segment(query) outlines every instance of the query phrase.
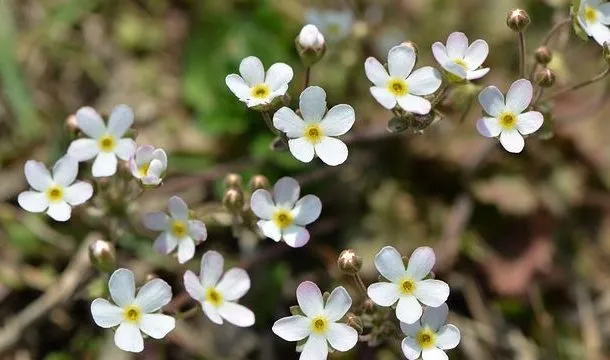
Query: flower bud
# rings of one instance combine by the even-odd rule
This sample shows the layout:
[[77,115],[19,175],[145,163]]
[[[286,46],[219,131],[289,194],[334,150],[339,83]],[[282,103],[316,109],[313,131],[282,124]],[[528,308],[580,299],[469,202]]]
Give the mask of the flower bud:
[[388,122],[387,126],[387,130],[392,133],[400,133],[405,131],[409,128],[410,124],[410,119],[406,116],[395,116]]
[[370,299],[368,298],[364,300],[364,301],[362,304],[362,311],[366,314],[372,314],[375,308],[375,303]]
[[113,244],[107,241],[98,239],[92,242],[89,246],[89,254],[91,263],[101,271],[105,272],[109,272],[113,271],[116,267],[116,252],[115,248]]
[[508,27],[517,32],[523,32],[530,25],[531,21],[530,17],[525,10],[521,9],[514,9],[509,12],[507,16],[506,22]]
[[545,88],[553,86],[555,82],[555,74],[551,69],[547,68],[542,68],[537,71],[534,78],[536,83],[537,84],[541,87]]
[[340,270],[344,273],[349,275],[353,275],[357,274],[360,270],[362,266],[362,258],[357,255],[355,251],[351,249],[348,249],[341,252],[339,256],[337,264]]
[[253,191],[260,189],[265,189],[269,187],[269,180],[263,175],[257,174],[259,175],[255,175],[250,179],[249,184],[250,189]]
[[326,50],[326,45],[324,37],[315,25],[308,24],[304,26],[295,40],[295,45],[298,53],[305,67],[308,68],[312,66],[322,58]]
[[543,65],[547,65],[552,59],[552,54],[551,50],[547,47],[546,46],[542,46],[535,50],[535,58],[538,63]]
[[359,335],[361,335],[363,331],[363,323],[361,319],[359,317],[352,313],[348,313],[347,316],[346,321],[346,325],[347,325],[353,328],[357,331]]
[[242,182],[242,178],[239,174],[231,173],[225,176],[224,183],[227,189],[237,189],[241,188]]
[[79,129],[76,116],[72,114],[66,118],[65,123],[65,129],[71,134],[76,134],[76,133]]
[[408,40],[407,41],[403,41],[400,45],[409,47],[414,51],[417,56],[418,53],[418,47],[416,43],[412,41]]
[[242,191],[238,189],[233,188],[226,190],[223,200],[223,205],[232,213],[239,213],[243,209],[244,203],[244,197]]

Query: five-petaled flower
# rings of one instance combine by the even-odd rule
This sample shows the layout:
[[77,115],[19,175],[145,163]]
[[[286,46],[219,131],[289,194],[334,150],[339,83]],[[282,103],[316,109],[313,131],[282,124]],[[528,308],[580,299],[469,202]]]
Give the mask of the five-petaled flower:
[[138,147],[134,155],[130,158],[129,162],[130,170],[133,176],[141,181],[143,185],[150,185],[155,186],[160,184],[163,176],[167,168],[167,156],[164,150],[160,148],[155,149],[152,145],[144,145]]
[[604,43],[610,41],[610,30],[607,25],[610,25],[610,3],[604,3],[600,0],[580,0],[580,4],[576,18],[579,24],[587,35],[594,38],[595,41],[600,45],[604,46]]
[[55,220],[60,221],[67,221],[71,216],[71,206],[75,206],[83,203],[90,199],[93,193],[93,188],[89,183],[81,181],[75,181],[78,171],[78,162],[67,155],[56,162],[52,170],[52,176],[43,163],[32,160],[28,160],[24,166],[25,176],[29,184],[33,190],[25,191],[19,194],[18,198],[18,202],[21,207],[27,211],[38,213],[46,211],[49,216]]
[[266,73],[262,63],[260,59],[250,55],[242,60],[239,67],[239,71],[241,75],[233,74],[226,76],[225,81],[230,90],[242,101],[246,103],[248,107],[256,107],[270,104],[276,98],[285,94],[288,89],[288,85],[293,77],[293,70],[289,65],[282,63],[276,63],[271,66]]
[[445,303],[438,307],[427,307],[424,311],[420,321],[413,324],[400,323],[401,329],[406,336],[403,340],[401,346],[405,357],[409,360],[413,360],[417,359],[421,356],[424,360],[447,360],[448,358],[443,350],[447,350],[455,348],[460,343],[460,332],[458,328],[451,324],[445,325],[448,312],[448,308]]
[[123,105],[118,105],[113,109],[109,119],[107,128],[99,114],[92,107],[83,107],[77,111],[76,116],[79,129],[90,138],[74,139],[67,150],[67,154],[79,161],[85,161],[96,157],[92,167],[92,175],[95,177],[102,177],[111,176],[116,173],[117,165],[117,157],[123,160],[128,160],[134,154],[136,147],[134,140],[129,138],[122,138],[131,126],[134,119],[134,115],[132,110],[129,106]]
[[146,214],[143,219],[144,226],[150,230],[157,231],[162,231],[155,241],[153,246],[156,251],[163,254],[168,254],[178,247],[178,261],[183,264],[194,256],[196,244],[206,240],[207,236],[207,231],[204,223],[198,220],[193,220],[189,218],[189,210],[185,202],[179,196],[172,196],[168,201],[169,216],[164,212],[155,212]]
[[338,351],[347,351],[354,347],[358,340],[358,332],[350,326],[339,322],[351,307],[352,300],[344,287],[337,287],[332,291],[325,304],[320,290],[316,284],[307,280],[298,286],[296,293],[299,306],[304,315],[294,315],[280,319],[273,324],[272,331],[281,338],[288,341],[300,341],[307,338],[300,356],[300,360],[323,360],[327,358],[329,351],[329,346]]
[[383,106],[388,109],[392,109],[398,104],[403,110],[414,113],[424,115],[429,113],[431,109],[431,102],[423,97],[433,93],[438,90],[442,82],[440,73],[435,68],[427,66],[418,69],[412,72],[416,61],[416,52],[411,46],[399,45],[390,49],[388,56],[388,72],[377,59],[370,57],[365,60],[365,71],[368,78],[374,85],[370,89],[371,95]]
[[135,294],[135,283],[134,274],[130,270],[121,268],[115,271],[111,276],[108,284],[111,297],[115,304],[110,303],[107,299],[97,298],[91,303],[91,313],[96,324],[103,328],[110,328],[118,326],[114,336],[115,344],[122,350],[132,352],[141,352],[143,348],[143,338],[140,331],[153,338],[160,339],[166,336],[175,326],[175,319],[167,315],[157,313],[162,307],[169,303],[172,297],[171,287],[164,281],[160,279],[154,279],[148,282]]
[[273,191],[273,195],[268,191],[264,189],[258,189],[252,194],[250,204],[252,210],[256,216],[261,219],[256,223],[264,235],[276,241],[284,240],[290,247],[302,247],[309,241],[310,235],[305,226],[315,221],[320,216],[322,205],[320,200],[317,196],[311,195],[307,195],[299,199],[300,191],[300,187],[297,181],[290,177],[283,177],[276,182]]
[[333,166],[343,163],[348,158],[348,148],[342,141],[333,137],[342,135],[351,129],[355,120],[355,111],[350,105],[342,104],[334,106],[327,113],[326,94],[322,87],[312,86],[305,89],[300,97],[300,110],[302,118],[291,109],[287,107],[283,107],[274,114],[273,123],[276,128],[285,133],[289,139],[288,144],[291,152],[299,161],[310,162],[316,153],[324,163]]
[[204,312],[211,321],[217,324],[222,324],[224,319],[230,323],[242,327],[252,326],[255,322],[254,312],[236,302],[245,295],[250,288],[250,279],[246,271],[240,268],[231,268],[223,274],[224,260],[221,254],[215,251],[207,251],[202,257],[199,279],[190,269],[184,275],[184,287],[191,297],[200,303]]
[[372,284],[368,287],[367,294],[377,305],[388,307],[398,302],[396,309],[396,316],[400,321],[411,324],[420,319],[423,310],[420,302],[427,306],[438,307],[446,301],[450,291],[449,287],[445,282],[434,279],[424,279],[431,271],[435,263],[435,253],[430,247],[418,247],[411,256],[406,270],[400,253],[396,249],[390,246],[386,246],[375,256],[375,265],[380,274],[391,282],[380,282]]
[[438,62],[445,70],[461,79],[472,80],[481,78],[489,72],[490,68],[480,68],[487,57],[489,52],[489,48],[487,42],[481,39],[475,40],[469,47],[468,39],[464,33],[460,32],[454,32],[449,35],[446,46],[440,42],[435,42],[432,46],[432,51],[435,58]]
[[519,79],[512,84],[506,96],[506,102],[503,95],[498,88],[491,86],[484,89],[479,95],[479,101],[484,110],[489,116],[485,116],[476,123],[476,127],[480,134],[486,137],[499,137],[500,142],[505,149],[512,153],[518,153],[522,151],[524,147],[524,140],[522,135],[532,134],[542,126],[544,119],[542,113],[535,111],[524,112],[530,104],[533,94],[533,90],[531,82],[525,79]]

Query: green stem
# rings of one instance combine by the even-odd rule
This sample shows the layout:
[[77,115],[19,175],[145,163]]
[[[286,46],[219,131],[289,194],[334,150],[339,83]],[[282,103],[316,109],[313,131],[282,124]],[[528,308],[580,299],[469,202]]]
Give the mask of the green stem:
[[574,91],[594,83],[601,80],[607,76],[610,72],[610,66],[606,66],[606,68],[600,73],[592,78],[582,82],[565,88],[542,98],[541,101],[547,101],[569,92]]

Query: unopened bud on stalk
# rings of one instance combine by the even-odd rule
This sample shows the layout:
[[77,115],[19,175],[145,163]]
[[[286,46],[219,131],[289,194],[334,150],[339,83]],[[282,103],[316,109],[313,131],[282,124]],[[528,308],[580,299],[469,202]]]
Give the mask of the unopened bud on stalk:
[[72,114],[66,118],[65,123],[65,127],[66,131],[72,134],[74,134],[79,130],[76,115]]
[[367,314],[369,314],[373,313],[375,307],[375,303],[370,299],[368,298],[364,300],[364,301],[362,304],[362,311]]
[[416,43],[412,41],[406,40],[408,41],[404,41],[399,45],[409,47],[414,51],[417,56],[418,52],[418,47]]
[[357,331],[359,335],[361,335],[363,331],[363,323],[361,319],[359,317],[352,313],[348,313],[347,315],[346,322],[347,325],[353,328]]
[[109,272],[113,271],[116,267],[116,252],[115,248],[113,244],[107,241],[103,240],[94,240],[89,246],[89,254],[91,263],[101,271],[105,272]]
[[543,65],[547,65],[552,59],[552,54],[551,50],[547,47],[546,46],[542,46],[535,50],[535,58],[538,63]]
[[303,27],[295,40],[297,51],[305,67],[310,67],[319,61],[323,56],[326,50],[326,45],[324,37],[317,27],[311,24],[308,24]]
[[269,187],[269,180],[263,175],[257,174],[259,175],[255,175],[250,179],[249,184],[250,189],[253,191],[260,189],[265,189]]
[[243,209],[244,203],[244,197],[242,191],[238,189],[233,188],[226,190],[223,200],[223,205],[232,213],[239,213]]
[[242,182],[242,177],[237,174],[231,173],[227,175],[226,176],[224,180],[225,186],[230,189],[233,188],[237,189],[241,188]]
[[362,258],[357,255],[355,251],[351,249],[348,249],[341,252],[339,256],[337,264],[340,270],[344,273],[349,275],[353,275],[357,274],[360,270],[362,266]]
[[542,68],[544,69],[539,69],[536,73],[534,78],[536,83],[537,84],[541,87],[545,88],[553,86],[555,82],[555,74],[552,70],[547,68]]
[[511,29],[516,32],[523,32],[530,25],[531,21],[530,17],[525,10],[521,9],[514,9],[508,13],[506,21],[507,25]]

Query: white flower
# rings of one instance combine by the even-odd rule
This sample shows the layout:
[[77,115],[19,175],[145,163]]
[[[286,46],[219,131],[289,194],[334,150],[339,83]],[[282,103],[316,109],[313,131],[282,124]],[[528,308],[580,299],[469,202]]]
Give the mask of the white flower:
[[304,226],[312,223],[318,218],[321,212],[322,205],[320,200],[317,196],[311,195],[307,195],[299,199],[300,191],[300,187],[297,181],[290,177],[283,177],[276,182],[273,191],[273,198],[269,191],[262,189],[258,189],[252,194],[250,204],[252,211],[260,220],[256,223],[264,235],[276,241],[284,240],[291,247],[302,247],[309,241],[310,235]]
[[18,202],[21,207],[27,211],[37,213],[46,211],[49,216],[55,220],[60,221],[67,221],[71,216],[71,206],[79,205],[85,202],[92,197],[93,191],[93,187],[88,183],[81,181],[75,181],[78,171],[78,163],[75,159],[65,156],[56,162],[52,170],[52,176],[43,163],[32,160],[27,161],[24,167],[25,176],[29,184],[34,190],[21,192],[18,197]]
[[479,69],[487,57],[489,52],[489,48],[487,42],[481,39],[475,40],[469,47],[468,39],[464,33],[458,32],[453,32],[448,36],[446,48],[441,42],[437,42],[432,45],[433,56],[444,69],[462,79],[472,80],[481,78],[489,72],[489,68]]
[[354,19],[351,11],[347,10],[309,10],[305,17],[307,22],[317,26],[326,37],[332,42],[336,43],[348,37],[351,31]]
[[478,96],[479,101],[485,112],[489,115],[478,120],[476,127],[480,134],[486,137],[495,137],[499,136],[500,142],[505,149],[512,153],[518,153],[522,151],[524,147],[524,140],[522,135],[526,135],[531,134],[538,130],[543,124],[543,116],[540,112],[534,111],[524,112],[530,104],[533,94],[533,90],[531,82],[525,79],[519,79],[512,84],[506,96],[506,102],[503,95],[498,88],[491,86],[484,89]]
[[147,229],[155,231],[162,231],[155,241],[153,246],[156,251],[163,254],[169,254],[178,246],[178,261],[183,264],[194,256],[196,244],[206,240],[207,236],[207,231],[204,223],[198,220],[189,220],[189,210],[185,202],[179,196],[172,196],[168,202],[168,208],[170,216],[163,212],[155,212],[146,214],[143,219],[143,224]]
[[397,104],[406,111],[418,114],[428,114],[432,108],[430,102],[421,96],[429,95],[437,91],[442,82],[440,73],[433,67],[422,67],[412,72],[416,59],[416,53],[410,46],[401,45],[391,48],[388,55],[388,64],[389,74],[381,63],[374,58],[370,57],[365,61],[365,71],[368,78],[375,86],[371,87],[370,91],[374,98],[383,106],[388,109],[393,109]]
[[245,269],[231,268],[223,274],[224,260],[221,254],[215,251],[207,251],[202,258],[199,278],[191,271],[187,271],[184,275],[184,287],[191,297],[201,303],[203,311],[210,320],[219,325],[223,323],[223,319],[239,327],[249,327],[255,323],[255,317],[253,312],[244,306],[236,302],[245,295],[250,288],[250,279]]
[[95,177],[102,177],[111,176],[116,173],[117,163],[117,157],[123,160],[128,160],[134,154],[136,146],[134,140],[122,137],[132,125],[134,118],[133,110],[128,106],[124,105],[118,105],[113,110],[110,116],[107,128],[99,114],[92,107],[84,107],[78,110],[76,114],[79,129],[90,138],[74,139],[67,150],[67,154],[79,161],[84,161],[89,160],[95,157],[92,169],[92,175]]
[[306,49],[319,50],[323,48],[325,44],[325,40],[322,34],[315,25],[309,24],[303,27],[300,32],[298,37],[298,41],[299,45]]
[[143,185],[159,185],[167,168],[167,156],[164,150],[159,148],[157,149],[150,145],[144,145],[138,147],[134,155],[130,158],[129,162],[130,170],[135,178],[140,179]]
[[445,325],[448,312],[447,304],[443,304],[439,307],[427,307],[424,311],[420,321],[413,324],[400,323],[401,329],[407,337],[402,342],[401,346],[404,354],[408,360],[413,360],[417,359],[421,356],[424,360],[447,360],[448,358],[443,350],[453,349],[460,343],[460,330],[455,326],[450,324]]
[[281,108],[274,114],[273,123],[276,128],[285,133],[290,139],[288,143],[291,153],[299,160],[303,162],[310,162],[316,153],[324,163],[333,166],[343,163],[348,158],[348,148],[342,141],[333,137],[342,135],[351,129],[355,120],[354,110],[350,105],[342,104],[334,106],[327,112],[325,91],[321,88],[316,86],[309,86],[300,96],[300,111],[303,119],[288,107]]
[[400,321],[411,324],[419,320],[422,314],[422,308],[421,303],[427,306],[438,307],[447,300],[449,293],[449,286],[443,281],[432,279],[424,279],[431,271],[435,263],[435,253],[430,247],[418,247],[411,256],[406,270],[400,253],[394,248],[386,245],[375,257],[375,265],[380,274],[391,282],[380,282],[372,284],[368,287],[367,294],[378,306],[391,306],[398,302],[396,309],[396,316]]
[[354,347],[358,340],[358,332],[350,326],[339,322],[351,307],[352,300],[344,287],[337,287],[331,293],[325,304],[320,290],[316,284],[306,280],[298,286],[296,293],[298,304],[305,316],[296,315],[280,319],[273,324],[272,331],[281,338],[288,341],[300,341],[307,338],[299,360],[325,360],[329,352],[329,344],[334,349],[340,351],[347,351]]
[[118,326],[114,336],[115,344],[122,350],[132,352],[141,352],[143,348],[143,338],[140,331],[153,338],[160,339],[164,337],[175,328],[175,319],[170,316],[157,313],[162,307],[169,303],[172,297],[171,287],[164,281],[160,279],[154,279],[148,282],[135,294],[135,282],[134,275],[130,270],[120,268],[111,275],[109,282],[109,291],[115,305],[105,299],[97,298],[91,303],[91,313],[96,324],[103,328],[110,328]]
[[580,0],[580,5],[578,10],[577,19],[580,25],[587,35],[594,38],[597,43],[603,46],[605,42],[610,41],[610,30],[607,25],[610,25],[610,3],[604,3],[600,0]]
[[257,57],[251,56],[243,59],[240,64],[239,71],[241,75],[233,74],[228,75],[225,79],[226,84],[233,93],[242,101],[246,103],[248,107],[252,107],[270,104],[275,97],[283,96],[286,92],[288,88],[288,83],[293,79],[293,70],[289,65],[282,63],[276,63],[271,66],[266,73],[262,63]]

